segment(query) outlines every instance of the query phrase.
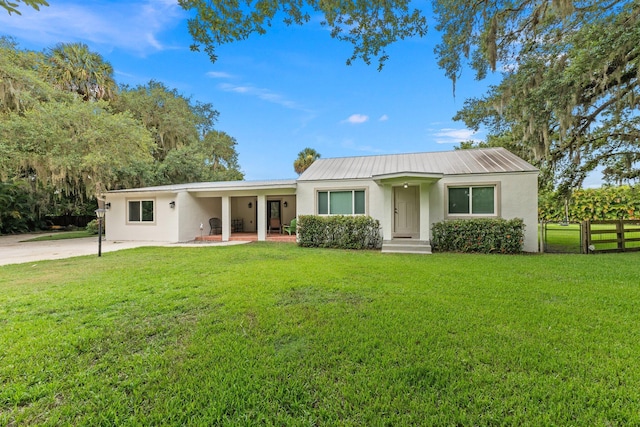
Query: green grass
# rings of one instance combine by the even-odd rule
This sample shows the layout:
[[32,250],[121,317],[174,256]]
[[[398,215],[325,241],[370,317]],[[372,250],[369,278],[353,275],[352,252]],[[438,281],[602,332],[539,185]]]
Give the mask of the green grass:
[[[545,225],[546,229],[546,252],[574,253],[581,253],[581,233],[580,224],[574,223],[564,225],[553,223],[549,223]],[[617,249],[617,243],[601,243],[598,241],[605,240],[616,239],[616,224],[591,224],[592,230],[608,230],[612,233],[593,234],[591,242],[597,250]],[[625,239],[640,238],[640,233],[636,232],[625,232]],[[626,242],[625,248],[635,248],[640,247],[640,242]]]
[[97,239],[97,234],[87,232],[86,230],[78,230],[80,231],[55,232],[51,233],[47,233],[31,239],[25,240],[22,242],[33,242],[44,241],[61,240],[82,238],[91,237],[96,237]]
[[573,253],[581,253],[581,235],[580,224],[571,223],[573,224],[564,225],[553,223],[545,224],[546,230],[546,244],[545,251],[548,252]]
[[418,256],[298,248],[289,244],[255,244],[225,247],[141,248],[78,258],[0,267],[0,425],[563,425],[640,425],[640,292],[639,253],[593,255],[529,255],[513,256],[446,254]]

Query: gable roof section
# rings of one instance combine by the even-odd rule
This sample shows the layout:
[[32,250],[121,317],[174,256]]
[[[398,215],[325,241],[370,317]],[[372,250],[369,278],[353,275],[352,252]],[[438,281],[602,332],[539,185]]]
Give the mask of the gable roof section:
[[460,150],[441,152],[435,152],[352,157],[318,159],[299,177],[297,181],[333,180],[346,179],[369,179],[377,176],[392,175],[400,173],[413,174],[436,174],[451,175],[497,173],[520,172],[538,172],[537,168],[502,147],[495,148]]

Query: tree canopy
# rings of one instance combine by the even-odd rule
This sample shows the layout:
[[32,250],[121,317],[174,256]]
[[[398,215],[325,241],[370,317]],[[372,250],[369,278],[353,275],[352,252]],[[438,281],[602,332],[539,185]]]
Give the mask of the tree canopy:
[[[640,177],[636,164],[640,159],[640,43],[640,3],[612,1],[606,4],[591,2],[573,2],[556,11],[545,9],[548,15],[530,16],[540,21],[536,33],[520,37],[524,42],[511,50],[517,50],[517,56],[513,58],[506,48],[498,48],[497,60],[501,60],[506,70],[501,83],[490,88],[485,96],[468,100],[455,118],[472,128],[486,127],[494,143],[501,144],[507,141],[517,146],[520,155],[540,166],[543,172],[543,184],[558,186],[565,193],[580,186],[588,173],[599,167],[604,167],[606,180],[619,183]],[[479,61],[477,71],[482,75],[484,67],[495,66],[484,53],[484,66]],[[496,38],[498,47],[505,43],[504,36]],[[520,22],[519,29],[533,24]],[[450,64],[455,70],[455,59]],[[504,29],[496,32],[503,35]]]
[[45,75],[47,80],[56,87],[64,91],[78,94],[86,101],[90,101],[103,99],[107,100],[115,98],[116,84],[113,75],[113,67],[103,59],[101,55],[90,51],[88,45],[81,43],[74,43],[66,44],[62,43],[47,51],[42,66],[42,71]]
[[[490,88],[484,96],[467,100],[455,118],[473,129],[484,127],[490,132],[485,144],[505,146],[542,168],[542,186],[556,187],[565,192],[580,186],[589,172],[599,167],[610,182],[624,183],[640,179],[640,95],[639,91],[640,73],[640,2],[634,0],[432,0],[434,21],[442,37],[435,50],[440,67],[455,85],[464,69],[470,66],[478,80],[495,71],[502,72],[502,82]],[[330,29],[330,36],[354,45],[348,64],[358,58],[369,64],[375,58],[380,68],[387,59],[386,47],[407,37],[424,36],[427,30],[425,11],[413,8],[409,0],[380,0],[349,2],[334,0],[250,0],[241,3],[222,0],[179,0],[179,4],[190,13],[189,28],[196,50],[203,48],[215,62],[217,46],[267,32],[275,20],[300,25],[310,22],[313,14],[323,16],[322,24]],[[14,60],[4,61],[0,73],[14,76],[12,82],[0,78],[0,110],[25,111],[36,103],[61,96],[42,83],[32,65],[40,60],[38,55],[17,55]],[[183,142],[173,137],[175,126],[148,125],[156,144],[155,159],[160,162],[168,156],[168,150],[181,149]],[[0,6],[14,13],[18,4],[0,0]],[[204,106],[205,113],[196,116],[214,121],[213,111]],[[35,8],[46,3],[40,0],[24,0],[25,4]],[[202,140],[208,131],[199,128],[198,139]],[[0,145],[0,151],[12,148]],[[16,61],[26,65],[15,67]]]
[[[598,167],[604,168],[605,178],[615,183],[639,179],[639,112],[640,2],[628,0],[432,0],[434,20],[442,38],[434,51],[440,66],[454,87],[463,70],[469,67],[481,80],[490,72],[500,71],[504,77],[500,84],[490,88],[485,96],[468,100],[455,118],[472,128],[486,127],[489,131],[487,145],[502,144],[543,169],[543,186],[559,186],[567,191],[580,186],[588,173]],[[181,7],[195,13],[188,26],[194,41],[194,50],[203,47],[215,62],[215,46],[266,32],[274,20],[280,18],[287,24],[303,24],[309,21],[312,13],[321,14],[333,37],[354,44],[353,53],[347,63],[359,58],[368,63],[376,57],[381,67],[387,58],[386,47],[402,38],[426,35],[425,10],[410,9],[409,0],[357,2],[303,0],[276,2],[268,0],[253,0],[242,4],[220,0],[180,0]]]
[[[44,214],[85,214],[87,207],[86,201],[99,197],[107,190],[131,187],[202,181],[235,180],[244,178],[238,163],[235,139],[214,127],[218,114],[211,104],[195,102],[160,83],[153,81],[135,88],[117,87],[111,67],[103,58],[82,44],[62,44],[42,52],[20,50],[13,41],[0,38],[0,181],[3,196],[0,200],[0,210],[18,212],[3,203],[9,200],[29,202],[33,208],[19,217],[31,219]],[[26,222],[10,222],[11,216],[5,215],[1,225],[5,230],[22,229]]]
[[219,45],[248,38],[252,34],[264,34],[278,16],[288,25],[295,24],[300,25],[310,22],[311,13],[320,13],[323,17],[321,24],[329,29],[331,37],[353,44],[353,55],[347,60],[348,64],[358,58],[369,64],[373,58],[378,58],[380,68],[387,58],[386,47],[395,42],[409,37],[425,35],[427,30],[426,19],[418,9],[409,9],[410,0],[371,0],[367,1],[311,0],[286,0],[282,1],[264,0],[249,0],[245,2],[222,0],[178,0],[183,9],[196,13],[188,22],[189,31],[194,41],[192,49],[197,50],[203,47],[213,62],[217,59],[215,48]]
[[13,1],[5,0],[0,0],[0,7],[5,9],[9,14],[16,13],[14,14],[22,15],[18,9],[20,3],[23,3],[35,9],[35,10],[39,10],[40,6],[48,6],[47,1],[43,0],[11,0]]
[[321,157],[320,153],[319,153],[314,149],[307,147],[298,153],[298,156],[295,160],[293,164],[295,172],[300,175],[310,166],[313,162]]

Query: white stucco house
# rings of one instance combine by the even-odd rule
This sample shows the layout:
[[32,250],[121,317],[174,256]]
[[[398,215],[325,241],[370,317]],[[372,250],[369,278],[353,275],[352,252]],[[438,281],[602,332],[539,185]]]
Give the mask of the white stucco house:
[[[106,196],[106,236],[108,240],[133,240],[185,242],[213,232],[220,235],[222,241],[228,241],[234,233],[255,233],[258,240],[266,240],[270,231],[271,220],[286,225],[299,215],[368,215],[380,220],[383,237],[383,252],[430,251],[431,225],[442,220],[479,217],[522,218],[526,224],[524,247],[526,252],[537,252],[537,180],[539,171],[535,167],[503,148],[490,148],[453,151],[318,159],[298,179],[258,181],[205,182],[110,191]],[[212,231],[208,222],[215,217],[220,227]]]

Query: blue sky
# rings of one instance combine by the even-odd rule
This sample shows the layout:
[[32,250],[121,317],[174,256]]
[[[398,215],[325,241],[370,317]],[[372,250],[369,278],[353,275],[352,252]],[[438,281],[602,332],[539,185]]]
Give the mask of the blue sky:
[[[377,71],[377,63],[368,66],[360,61],[350,66],[344,65],[351,52],[351,45],[331,39],[328,31],[320,25],[321,16],[314,16],[310,24],[303,26],[275,25],[267,35],[255,35],[246,40],[218,47],[218,62],[211,63],[206,53],[190,51],[191,38],[187,30],[187,14],[173,0],[110,1],[50,0],[50,6],[37,11],[21,5],[22,16],[9,15],[0,9],[0,34],[13,36],[22,48],[41,50],[62,42],[84,42],[114,67],[116,82],[134,86],[157,80],[195,100],[212,103],[221,114],[216,128],[236,138],[241,168],[248,180],[294,178],[293,161],[303,148],[310,147],[327,157],[451,150],[460,141],[485,138],[482,132],[474,134],[452,118],[468,97],[481,96],[489,83],[496,83],[499,76],[491,76],[487,81],[477,82],[470,71],[465,73],[457,84],[454,98],[451,83],[437,66],[433,49],[438,40],[433,21],[429,19],[429,32],[426,38],[401,41],[387,49],[390,57],[382,71]],[[416,7],[427,7],[429,2],[416,2]]]

